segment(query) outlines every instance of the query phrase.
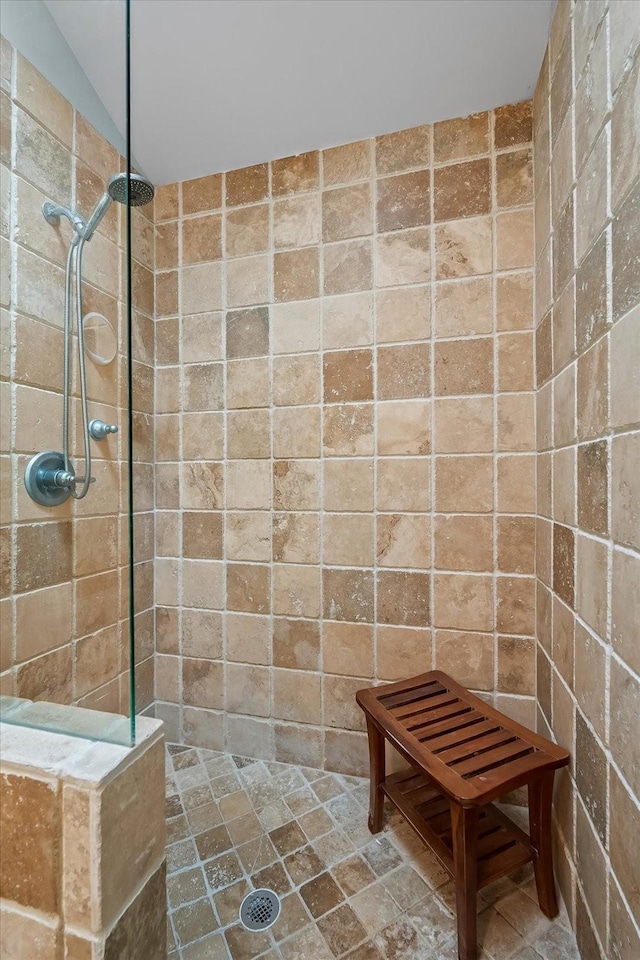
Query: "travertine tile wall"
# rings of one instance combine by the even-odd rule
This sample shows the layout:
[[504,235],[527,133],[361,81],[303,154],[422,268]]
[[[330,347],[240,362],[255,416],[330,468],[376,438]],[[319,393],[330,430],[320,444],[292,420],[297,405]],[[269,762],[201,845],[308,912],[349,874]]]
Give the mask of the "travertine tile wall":
[[169,723],[169,736],[206,747],[357,772],[366,767],[365,735],[353,693],[362,686],[440,666],[527,722],[534,723],[535,467],[533,339],[533,241],[531,103],[525,102],[477,115],[163,187],[156,196],[156,713]]
[[139,723],[137,747],[131,749],[24,728],[1,726],[0,790],[3,798],[0,813],[0,954],[4,960],[118,960],[128,957],[159,959],[166,955],[165,825],[164,806],[164,744],[158,722],[147,717]]
[[571,772],[560,779],[556,801],[559,837],[557,862],[564,898],[576,928],[582,957],[627,960],[640,956],[640,860],[637,849],[640,826],[640,680],[640,317],[640,4],[633,2],[559,2],[535,99],[536,332],[538,393],[537,688],[541,729],[550,731],[572,752]]
[[[116,360],[106,367],[87,362],[90,415],[121,425],[119,434],[92,446],[96,481],[83,501],[71,501],[53,510],[37,506],[25,493],[23,475],[26,462],[36,451],[61,448],[63,361],[64,265],[71,233],[66,220],[58,230],[45,222],[40,209],[45,199],[73,207],[87,217],[111,176],[121,168],[120,156],[3,37],[1,105],[2,129],[2,365],[0,369],[0,404],[2,424],[0,545],[2,549],[0,684],[3,694],[64,703],[74,702],[111,711],[128,711],[128,608],[125,464],[126,450],[126,373],[124,343],[124,208],[114,205],[84,252],[84,310],[101,312],[116,324],[122,344]],[[138,495],[136,593],[138,620],[139,702],[145,707],[153,693],[153,308],[153,231],[150,208],[138,210],[134,223],[135,382],[136,472]],[[81,437],[74,436],[76,458],[82,453]]]

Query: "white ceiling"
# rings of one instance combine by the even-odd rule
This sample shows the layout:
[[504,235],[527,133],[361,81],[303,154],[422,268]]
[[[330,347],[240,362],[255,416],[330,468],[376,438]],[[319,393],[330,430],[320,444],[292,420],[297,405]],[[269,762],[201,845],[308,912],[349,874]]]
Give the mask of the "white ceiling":
[[[545,48],[554,0],[132,0],[132,150],[141,168],[157,184],[186,179],[471,113],[532,96]],[[124,128],[124,0],[46,0],[46,4],[119,130]]]

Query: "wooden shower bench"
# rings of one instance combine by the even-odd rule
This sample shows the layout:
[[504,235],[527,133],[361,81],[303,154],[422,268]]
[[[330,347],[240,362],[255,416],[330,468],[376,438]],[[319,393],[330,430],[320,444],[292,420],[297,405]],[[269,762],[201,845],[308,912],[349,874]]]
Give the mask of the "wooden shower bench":
[[[558,911],[553,871],[551,814],[554,771],[570,762],[567,751],[500,713],[445,674],[436,670],[410,679],[358,691],[356,699],[366,715],[370,758],[370,793],[369,828],[373,834],[381,831],[384,795],[390,799],[455,880],[459,959],[477,959],[477,890],[532,860],[540,908],[551,919]],[[526,784],[528,788],[530,836],[520,829],[490,801]],[[409,761],[412,769],[385,777],[385,738]]]

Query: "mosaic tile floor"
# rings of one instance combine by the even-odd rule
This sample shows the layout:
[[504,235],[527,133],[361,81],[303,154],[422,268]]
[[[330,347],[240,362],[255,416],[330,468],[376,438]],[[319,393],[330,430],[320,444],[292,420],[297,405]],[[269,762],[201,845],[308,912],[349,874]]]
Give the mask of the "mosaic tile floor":
[[[167,751],[168,957],[173,960],[301,960],[457,960],[453,883],[412,831],[387,803],[385,830],[374,839],[367,829],[368,782],[287,764],[256,761],[170,744]],[[514,878],[503,879],[480,893],[479,934],[482,960],[580,960],[565,918],[550,923],[538,909],[531,870],[527,868]],[[249,933],[238,922],[239,905],[247,892],[258,887],[270,887],[282,897],[282,913],[269,931]]]

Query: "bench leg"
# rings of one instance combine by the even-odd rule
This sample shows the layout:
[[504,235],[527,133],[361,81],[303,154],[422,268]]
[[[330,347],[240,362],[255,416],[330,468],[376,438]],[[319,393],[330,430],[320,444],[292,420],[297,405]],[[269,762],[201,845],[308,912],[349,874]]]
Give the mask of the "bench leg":
[[537,853],[534,862],[534,868],[537,892],[540,907],[544,914],[551,919],[558,915],[558,907],[553,870],[552,833],[552,802],[554,771],[549,771],[528,785],[530,839]]
[[369,830],[373,833],[377,833],[382,829],[383,809],[384,796],[381,787],[385,777],[385,744],[383,735],[374,723],[367,716],[367,722],[370,768],[370,801],[368,823]]
[[455,876],[458,943],[458,960],[477,960],[477,894],[478,890],[477,877],[477,843],[478,811],[476,807],[464,808],[452,802],[451,807],[454,870]]

